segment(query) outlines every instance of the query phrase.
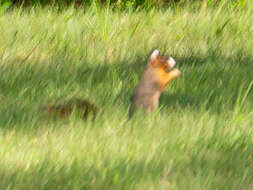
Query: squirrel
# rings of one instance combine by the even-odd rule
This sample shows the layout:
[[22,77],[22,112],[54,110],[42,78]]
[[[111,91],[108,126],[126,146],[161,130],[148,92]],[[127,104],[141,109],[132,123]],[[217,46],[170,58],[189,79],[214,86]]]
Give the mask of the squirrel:
[[[158,107],[160,94],[164,91],[168,84],[174,79],[180,76],[181,72],[177,69],[172,69],[176,65],[176,61],[172,57],[160,56],[159,52],[156,48],[151,54],[148,59],[146,67],[141,79],[134,92],[131,102],[129,113],[130,119],[135,111],[140,108],[146,112],[152,112]],[[57,115],[63,119],[69,116],[75,109],[82,114],[82,119],[87,119],[88,114],[92,114],[94,120],[98,114],[103,114],[104,110],[99,107],[95,104],[91,102],[87,99],[80,99],[76,98],[68,101],[64,104],[53,104],[42,107],[42,111],[46,112],[52,115]]]
[[144,72],[138,85],[137,86],[131,99],[131,105],[129,111],[129,117],[131,118],[137,109],[141,109],[145,112],[152,112],[158,107],[159,103],[159,98],[161,94],[166,88],[169,83],[174,79],[180,76],[181,72],[177,69],[172,69],[176,65],[176,61],[172,57],[168,57],[159,55],[159,51],[156,49],[152,51],[152,52],[148,59],[146,67]]

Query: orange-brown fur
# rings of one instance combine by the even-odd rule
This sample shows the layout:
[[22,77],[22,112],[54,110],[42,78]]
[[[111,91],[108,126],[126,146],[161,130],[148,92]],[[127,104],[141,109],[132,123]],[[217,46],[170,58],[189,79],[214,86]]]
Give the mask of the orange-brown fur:
[[171,69],[171,64],[167,63],[170,59],[170,57],[166,57],[158,55],[156,56],[152,56],[152,54],[151,54],[144,72],[139,83],[136,88],[134,92],[131,104],[130,111],[130,115],[131,117],[136,110],[136,109],[140,108],[145,111],[153,111],[158,107],[160,94],[164,91],[169,83],[174,79],[180,75],[180,71],[178,69],[174,69],[168,72],[167,71]]

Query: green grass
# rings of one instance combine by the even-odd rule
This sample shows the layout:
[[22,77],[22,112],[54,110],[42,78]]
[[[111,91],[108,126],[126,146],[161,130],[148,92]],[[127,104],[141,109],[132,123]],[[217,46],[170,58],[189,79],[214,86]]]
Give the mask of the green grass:
[[[223,7],[198,10],[188,7],[179,9],[175,8],[166,10],[132,11],[119,12],[108,9],[100,10],[92,7],[84,12],[70,8],[58,12],[52,9],[18,9],[0,14],[0,142],[0,189],[22,190],[33,189],[57,190],[102,189],[128,190],[137,189],[195,189],[230,189],[253,189],[253,183],[253,69],[253,5],[240,11]],[[178,68],[182,71],[183,75],[172,83],[160,99],[160,110],[149,116],[140,116],[129,121],[127,119],[130,98],[144,68],[148,54],[156,47],[163,53],[172,55],[178,63]],[[56,101],[63,101],[73,97],[87,97],[105,109],[104,116],[94,122],[90,120],[84,121],[74,116],[64,121],[48,118],[38,111],[40,106]]]

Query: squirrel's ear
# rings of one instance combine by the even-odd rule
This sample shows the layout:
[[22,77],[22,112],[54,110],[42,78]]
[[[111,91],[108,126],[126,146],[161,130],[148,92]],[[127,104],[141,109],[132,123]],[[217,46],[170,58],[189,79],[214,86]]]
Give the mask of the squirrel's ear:
[[176,64],[176,62],[173,57],[170,57],[167,61],[168,65],[169,64],[171,70]]
[[159,54],[159,50],[155,49],[156,50],[153,50],[151,54],[149,59],[152,61],[156,59]]

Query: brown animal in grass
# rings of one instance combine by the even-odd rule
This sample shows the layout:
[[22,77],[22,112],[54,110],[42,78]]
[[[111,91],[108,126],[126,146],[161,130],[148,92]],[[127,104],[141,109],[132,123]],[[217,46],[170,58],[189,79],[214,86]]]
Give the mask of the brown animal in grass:
[[152,112],[158,107],[160,94],[164,91],[168,84],[174,79],[180,76],[181,72],[177,69],[172,69],[176,64],[175,60],[171,57],[167,57],[159,55],[159,50],[154,50],[151,54],[149,58],[147,63],[146,68],[142,76],[140,81],[135,90],[131,102],[131,106],[129,112],[129,116],[131,117],[137,109],[145,110],[143,111],[148,112]]
[[42,109],[45,113],[46,112],[51,115],[60,116],[60,118],[64,119],[71,115],[71,113],[75,110],[79,113],[81,113],[82,120],[87,118],[89,114],[92,114],[93,121],[95,119],[98,114],[102,114],[103,112],[103,110],[93,103],[86,99],[79,99],[77,98],[75,99],[70,100],[63,104],[54,104],[42,107]]
[[[131,117],[137,109],[145,110],[143,111],[148,112],[154,111],[158,107],[160,94],[164,91],[168,84],[174,79],[180,76],[181,72],[177,69],[172,69],[176,64],[175,60],[171,57],[160,56],[158,50],[154,50],[151,54],[148,60],[146,68],[139,83],[136,88],[132,99],[129,114]],[[103,110],[93,103],[86,99],[73,99],[63,104],[54,104],[42,107],[42,110],[52,115],[57,115],[63,118],[67,117],[75,110],[82,114],[82,119],[87,119],[88,114],[92,114],[94,120],[98,114],[102,114]]]

